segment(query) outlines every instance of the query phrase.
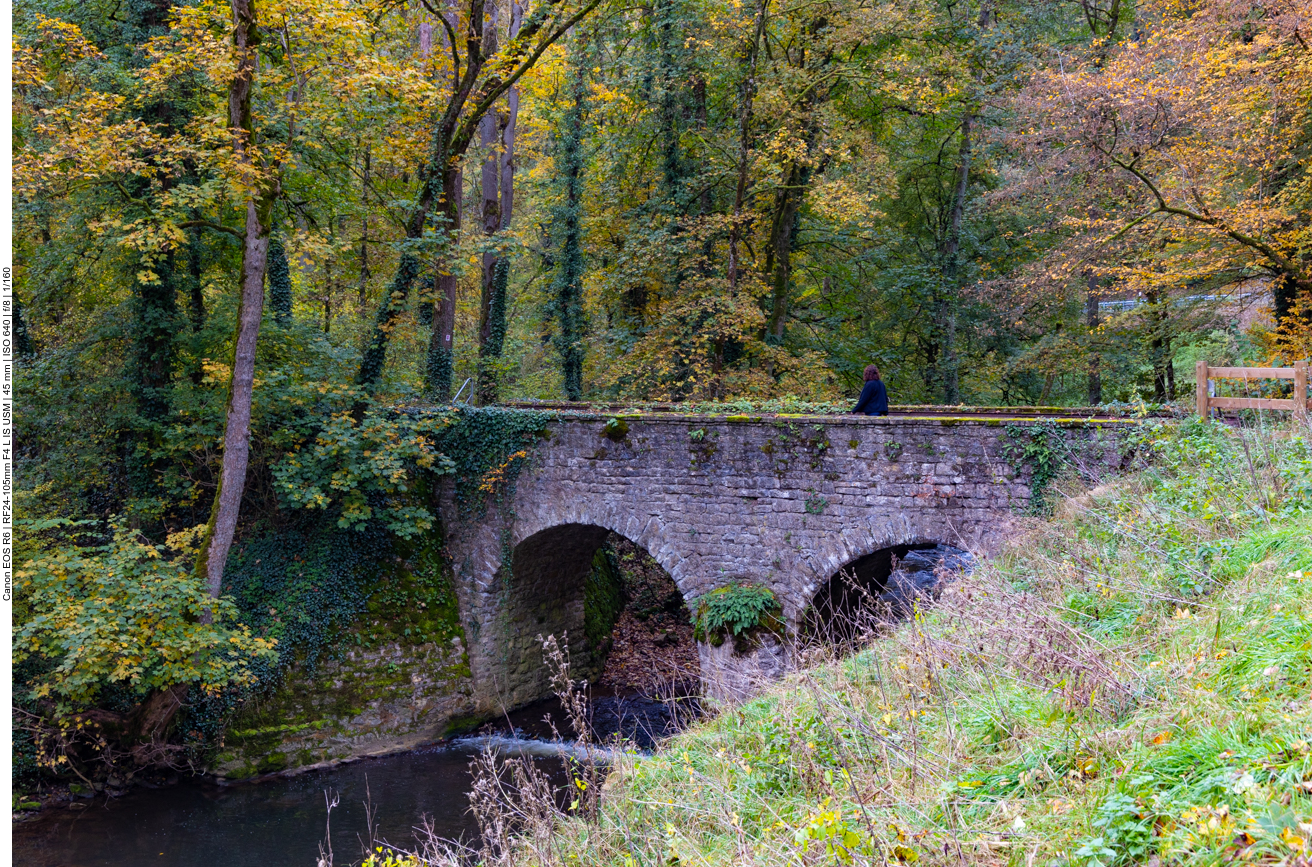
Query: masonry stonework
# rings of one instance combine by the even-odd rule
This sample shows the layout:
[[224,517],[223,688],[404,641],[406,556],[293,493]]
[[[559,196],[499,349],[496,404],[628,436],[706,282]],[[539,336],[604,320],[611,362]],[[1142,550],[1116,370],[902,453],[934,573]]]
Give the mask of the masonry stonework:
[[[476,694],[487,709],[516,707],[550,692],[537,636],[566,634],[577,671],[594,665],[585,637],[582,586],[594,553],[611,531],[643,546],[672,577],[687,601],[732,582],[756,582],[771,588],[781,602],[788,627],[795,629],[815,593],[843,567],[874,551],[900,544],[945,543],[986,555],[995,550],[1032,496],[1028,468],[1016,469],[1008,455],[1006,425],[995,420],[832,417],[637,416],[606,428],[610,416],[572,415],[551,423],[529,466],[502,498],[490,497],[483,512],[444,527],[465,624]],[[1119,462],[1116,433],[1100,423],[1072,421],[1061,426],[1068,443],[1094,461]],[[450,486],[443,491],[443,514],[455,515]],[[703,653],[703,664],[725,655]]]

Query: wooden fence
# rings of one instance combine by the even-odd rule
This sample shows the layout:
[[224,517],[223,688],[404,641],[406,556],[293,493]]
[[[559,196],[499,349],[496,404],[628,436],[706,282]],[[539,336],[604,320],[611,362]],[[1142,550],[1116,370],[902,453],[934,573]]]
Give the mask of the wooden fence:
[[[1198,361],[1197,366],[1197,409],[1201,419],[1207,419],[1211,408],[1228,409],[1263,409],[1292,411],[1297,415],[1305,417],[1309,410],[1308,361],[1296,361],[1293,367],[1282,368],[1234,367],[1209,367],[1206,361]],[[1209,395],[1208,381],[1217,379],[1241,379],[1246,381],[1264,379],[1285,379],[1293,381],[1293,391],[1291,399],[1216,397]]]

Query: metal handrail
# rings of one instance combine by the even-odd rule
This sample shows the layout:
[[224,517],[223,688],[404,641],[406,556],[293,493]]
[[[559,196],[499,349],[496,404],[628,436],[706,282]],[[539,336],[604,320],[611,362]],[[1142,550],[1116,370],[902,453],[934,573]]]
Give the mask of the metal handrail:
[[[453,404],[459,402],[460,396],[464,391],[466,386],[469,386],[473,379],[473,377],[468,377],[462,384],[460,388],[452,399]],[[470,398],[471,400],[473,395],[473,390],[471,387]],[[469,399],[466,399],[465,404],[469,406]]]

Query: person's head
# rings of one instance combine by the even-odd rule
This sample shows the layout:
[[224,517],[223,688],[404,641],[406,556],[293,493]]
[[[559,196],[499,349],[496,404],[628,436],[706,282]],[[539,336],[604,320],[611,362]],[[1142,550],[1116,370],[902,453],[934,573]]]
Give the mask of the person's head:
[[864,370],[864,381],[867,382],[880,380],[880,373],[878,367],[873,364],[869,364]]

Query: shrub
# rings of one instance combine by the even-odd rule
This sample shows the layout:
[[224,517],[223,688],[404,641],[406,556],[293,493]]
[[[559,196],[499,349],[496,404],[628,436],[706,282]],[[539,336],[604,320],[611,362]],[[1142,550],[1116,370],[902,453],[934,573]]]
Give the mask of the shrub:
[[33,699],[53,701],[58,713],[67,714],[89,708],[105,688],[120,684],[140,693],[181,684],[196,684],[207,690],[250,681],[252,662],[273,655],[275,642],[253,636],[247,627],[236,624],[236,609],[229,598],[212,599],[192,572],[194,531],[170,537],[169,546],[153,546],[141,541],[134,531],[115,524],[109,543],[90,547],[70,545],[26,563],[15,573],[18,592],[23,595],[31,618],[16,626],[13,642],[15,666],[37,657],[50,662],[27,684]]

